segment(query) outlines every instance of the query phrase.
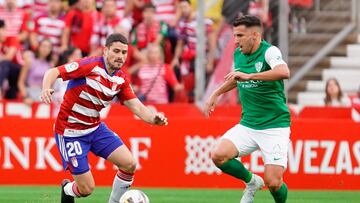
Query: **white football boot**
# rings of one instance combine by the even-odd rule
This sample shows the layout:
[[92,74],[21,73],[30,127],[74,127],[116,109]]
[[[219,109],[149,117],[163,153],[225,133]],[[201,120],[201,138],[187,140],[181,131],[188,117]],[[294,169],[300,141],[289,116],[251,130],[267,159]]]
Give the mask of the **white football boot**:
[[246,187],[243,193],[243,195],[241,199],[240,203],[253,203],[254,199],[254,196],[257,191],[262,189],[264,186],[265,185],[263,179],[259,176],[255,174],[252,174],[252,178],[249,183],[246,184]]

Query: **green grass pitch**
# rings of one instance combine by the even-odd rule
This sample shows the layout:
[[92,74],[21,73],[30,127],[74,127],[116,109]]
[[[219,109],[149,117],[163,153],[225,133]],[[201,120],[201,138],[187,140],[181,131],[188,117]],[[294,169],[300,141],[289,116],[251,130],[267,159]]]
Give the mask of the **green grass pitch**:
[[[242,194],[242,190],[214,189],[187,189],[149,188],[136,188],[142,190],[149,196],[151,203],[238,203]],[[48,186],[0,186],[0,203],[60,203],[60,187]],[[360,202],[360,191],[308,191],[290,190],[287,203],[356,203]],[[97,187],[92,195],[86,198],[81,198],[76,200],[77,203],[106,203],[111,190],[110,187]],[[266,189],[257,193],[255,199],[255,203],[272,203],[274,202],[270,194]]]

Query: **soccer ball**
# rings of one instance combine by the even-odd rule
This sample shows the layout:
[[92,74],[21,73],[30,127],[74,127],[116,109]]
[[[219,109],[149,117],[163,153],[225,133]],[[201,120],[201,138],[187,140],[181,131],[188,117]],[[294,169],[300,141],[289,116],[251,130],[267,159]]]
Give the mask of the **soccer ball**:
[[122,203],[150,203],[149,199],[145,193],[139,190],[132,189],[134,190],[129,190],[124,193],[121,197],[119,202]]

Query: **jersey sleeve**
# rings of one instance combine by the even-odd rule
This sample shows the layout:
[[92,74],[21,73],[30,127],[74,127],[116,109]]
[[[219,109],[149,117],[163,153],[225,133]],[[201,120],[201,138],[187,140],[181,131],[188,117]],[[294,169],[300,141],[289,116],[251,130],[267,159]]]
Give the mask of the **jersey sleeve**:
[[77,78],[81,78],[85,77],[90,74],[94,67],[93,64],[89,63],[83,63],[84,59],[80,59],[73,62],[68,63],[58,67],[56,68],[59,70],[60,74],[60,76],[64,81]]
[[278,65],[285,64],[287,63],[282,59],[282,55],[279,49],[275,46],[272,46],[266,50],[265,55],[265,61],[268,63],[271,68],[272,69]]
[[118,95],[117,95],[120,102],[123,103],[128,100],[136,98],[136,96],[131,86],[130,81],[128,77],[125,77],[125,82],[121,88],[121,90]]

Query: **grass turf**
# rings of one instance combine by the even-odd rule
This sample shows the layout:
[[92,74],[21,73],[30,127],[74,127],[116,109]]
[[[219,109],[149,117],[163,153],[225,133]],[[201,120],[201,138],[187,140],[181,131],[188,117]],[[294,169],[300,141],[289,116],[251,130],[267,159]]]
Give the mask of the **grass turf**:
[[[177,189],[159,188],[155,189],[151,188],[139,188],[148,195],[152,203],[238,203],[242,194],[241,190],[204,189]],[[48,186],[0,186],[0,203],[60,203],[60,187]],[[353,203],[360,202],[360,191],[306,191],[290,190],[287,203],[340,203]],[[77,203],[106,203],[110,192],[110,187],[97,187],[92,195],[86,198],[81,198],[76,200]],[[255,203],[272,203],[274,202],[269,192],[265,190],[257,193],[255,199]]]

